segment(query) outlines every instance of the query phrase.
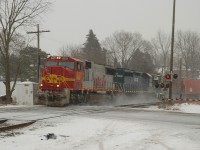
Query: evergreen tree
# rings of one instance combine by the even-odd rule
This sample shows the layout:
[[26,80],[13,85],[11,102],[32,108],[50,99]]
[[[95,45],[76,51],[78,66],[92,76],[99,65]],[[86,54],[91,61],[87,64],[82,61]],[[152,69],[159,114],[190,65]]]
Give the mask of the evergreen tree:
[[142,67],[144,62],[144,58],[142,57],[144,57],[142,52],[138,49],[137,49],[133,55],[131,60],[129,68],[133,70],[142,71],[143,71]]
[[114,67],[119,68],[121,67],[120,61],[119,63],[118,60],[115,56],[114,61]]
[[133,70],[141,71],[142,72],[153,73],[155,68],[155,66],[154,65],[150,54],[146,52],[145,53],[141,52],[138,48],[133,55],[131,60],[129,68]]
[[98,64],[105,64],[105,54],[106,52],[102,50],[101,46],[96,36],[91,29],[90,31],[89,29],[89,33],[86,37],[87,39],[85,44],[84,42],[83,54],[83,58],[88,60],[91,61],[92,61]]
[[[28,80],[36,82],[37,80],[37,67],[38,63],[37,58],[38,60],[38,54],[37,56],[38,49],[34,47],[28,47],[26,48],[22,50],[21,49],[20,55],[22,56],[21,58],[20,65],[20,69],[19,78],[23,81],[27,80],[28,78]],[[40,65],[43,66],[44,64],[45,59],[46,59],[48,54],[46,52],[42,51],[40,53]]]
[[144,69],[144,71],[150,73],[154,73],[155,69],[155,64],[154,66],[153,60],[151,56],[147,51],[146,53],[144,53],[145,62],[144,66],[145,64]]
[[[36,82],[37,80],[37,64],[38,54],[37,56],[38,49],[34,47],[26,47],[26,48],[21,50],[20,53],[20,55],[12,54],[10,56],[10,75],[11,81],[14,81],[16,75],[17,77],[18,75],[18,80],[24,81],[28,79],[28,80]],[[3,66],[2,57],[0,53],[0,79],[1,81],[1,75],[5,81],[5,71]],[[47,56],[47,53],[43,51],[41,51],[40,54],[40,64],[41,66],[44,65],[44,62]]]

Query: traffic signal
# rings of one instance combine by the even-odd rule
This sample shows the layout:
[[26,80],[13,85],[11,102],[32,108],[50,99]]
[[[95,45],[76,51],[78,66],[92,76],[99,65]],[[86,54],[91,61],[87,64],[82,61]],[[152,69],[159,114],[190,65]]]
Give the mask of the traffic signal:
[[177,79],[178,77],[177,73],[176,75],[175,73],[173,76],[174,79]]

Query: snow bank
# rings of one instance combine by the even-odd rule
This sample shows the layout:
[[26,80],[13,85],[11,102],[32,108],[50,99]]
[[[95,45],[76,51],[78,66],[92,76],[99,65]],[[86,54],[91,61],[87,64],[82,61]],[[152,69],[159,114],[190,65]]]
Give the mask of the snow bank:
[[189,113],[200,113],[200,105],[194,104],[182,103],[184,104],[177,104],[173,106],[175,108],[182,112]]
[[144,108],[148,110],[159,111],[157,110],[162,111],[173,111],[177,112],[190,113],[196,113],[200,114],[200,105],[198,104],[193,104],[183,103],[181,104],[176,104],[172,106],[167,106],[167,108],[163,109],[165,108],[158,108],[158,106],[152,106],[148,108]]

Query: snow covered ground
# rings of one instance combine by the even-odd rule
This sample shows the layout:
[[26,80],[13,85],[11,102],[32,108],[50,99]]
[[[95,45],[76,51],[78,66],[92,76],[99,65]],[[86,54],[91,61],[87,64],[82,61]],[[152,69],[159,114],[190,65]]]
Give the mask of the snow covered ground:
[[[0,133],[0,149],[3,150],[73,150],[199,150],[200,148],[199,137],[200,139],[200,129],[198,126],[184,125],[170,123],[152,122],[134,120],[121,120],[114,118],[101,118],[93,116],[78,116],[65,116],[36,122],[35,124],[26,128],[20,129],[14,131],[10,131],[5,133]],[[190,113],[200,113],[200,105],[188,104],[182,104],[173,106],[170,111],[180,111]],[[151,106],[150,110],[157,110],[161,111],[162,110]],[[48,135],[53,135],[49,138],[48,140]],[[0,106],[1,108],[6,106]]]
[[162,110],[167,111],[181,112],[186,113],[198,113],[199,115],[200,111],[200,106],[199,104],[195,104],[189,103],[191,104],[187,103],[184,103],[180,104],[176,104],[172,106],[167,107],[166,109],[160,108],[159,108],[156,106],[152,106],[146,109],[151,110],[159,110],[164,111]]

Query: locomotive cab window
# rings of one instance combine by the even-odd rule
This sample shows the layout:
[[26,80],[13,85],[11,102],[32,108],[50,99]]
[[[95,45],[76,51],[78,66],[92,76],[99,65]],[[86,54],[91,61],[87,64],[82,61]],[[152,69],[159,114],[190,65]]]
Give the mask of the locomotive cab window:
[[87,69],[91,69],[91,64],[92,66],[91,62],[86,61],[85,64],[85,68]]
[[81,71],[82,69],[82,64],[79,62],[77,62],[77,71]]
[[59,66],[68,67],[66,68],[74,69],[74,62],[59,62]]
[[46,66],[56,66],[57,64],[57,62],[55,61],[47,61]]

